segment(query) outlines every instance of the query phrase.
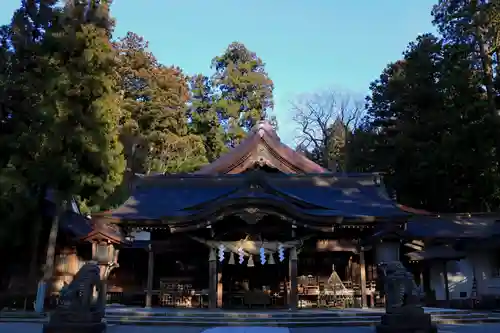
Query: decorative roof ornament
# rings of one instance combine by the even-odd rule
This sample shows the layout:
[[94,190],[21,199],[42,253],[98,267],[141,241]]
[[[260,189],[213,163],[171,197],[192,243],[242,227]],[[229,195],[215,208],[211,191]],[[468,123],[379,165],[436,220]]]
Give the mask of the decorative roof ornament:
[[281,141],[275,130],[273,126],[269,121],[265,120],[261,120],[256,124],[252,130],[256,133],[261,137],[263,137],[264,133],[272,136],[277,140],[281,143]]

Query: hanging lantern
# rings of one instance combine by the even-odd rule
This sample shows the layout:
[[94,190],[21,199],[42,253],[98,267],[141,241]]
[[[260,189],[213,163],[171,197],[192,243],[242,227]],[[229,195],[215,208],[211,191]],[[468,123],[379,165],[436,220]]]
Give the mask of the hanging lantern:
[[224,260],[224,252],[225,248],[223,244],[220,244],[219,247],[219,255],[218,253],[219,258],[219,262],[223,262]]
[[234,253],[232,252],[231,251],[229,260],[228,264],[230,265],[234,265],[235,264]]
[[278,246],[279,261],[282,262],[284,261],[285,257],[284,252],[284,248],[283,244],[280,243]]
[[262,246],[259,250],[260,254],[260,262],[263,266],[266,262],[265,250]]
[[242,248],[240,246],[238,249],[239,260],[239,264],[242,264],[244,261],[244,252]]
[[253,267],[255,266],[254,264],[253,257],[250,253],[247,265],[247,267]]
[[269,254],[268,263],[270,265],[274,265],[275,263],[273,253],[271,253]]

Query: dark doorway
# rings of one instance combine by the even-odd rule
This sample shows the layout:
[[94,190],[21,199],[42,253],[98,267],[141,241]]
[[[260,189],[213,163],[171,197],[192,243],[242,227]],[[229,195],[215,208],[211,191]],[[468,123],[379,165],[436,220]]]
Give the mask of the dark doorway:
[[271,264],[261,264],[258,256],[254,256],[254,267],[248,267],[248,258],[240,265],[237,260],[233,266],[227,263],[221,264],[221,279],[223,291],[223,307],[236,309],[241,308],[281,308],[286,306],[286,287],[288,279],[288,261]]

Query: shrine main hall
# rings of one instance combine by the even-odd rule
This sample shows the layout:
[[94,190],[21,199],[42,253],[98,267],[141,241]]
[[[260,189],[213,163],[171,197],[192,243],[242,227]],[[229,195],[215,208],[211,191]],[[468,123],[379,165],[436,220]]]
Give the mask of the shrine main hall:
[[[389,198],[379,174],[352,174],[334,173],[320,166],[281,142],[273,128],[266,122],[261,122],[242,143],[212,163],[191,174],[158,174],[141,176],[134,182],[129,199],[114,210],[94,215],[85,223],[67,222],[64,227],[70,237],[66,244],[91,242],[94,255],[100,252],[112,253],[104,277],[107,281],[108,303],[150,307],[207,308],[251,308],[258,307],[290,309],[320,307],[359,307],[376,306],[380,299],[375,287],[377,276],[376,263],[401,259],[402,248],[399,236],[412,214]],[[69,251],[56,259],[54,290],[59,289],[70,273],[76,273],[83,259],[79,253]]]

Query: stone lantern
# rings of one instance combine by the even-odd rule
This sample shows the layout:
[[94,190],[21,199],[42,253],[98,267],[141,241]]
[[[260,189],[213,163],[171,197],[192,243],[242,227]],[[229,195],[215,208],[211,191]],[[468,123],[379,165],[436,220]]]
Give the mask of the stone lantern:
[[104,303],[106,303],[107,297],[107,280],[110,273],[113,269],[118,267],[118,260],[119,248],[114,244],[110,242],[104,241],[100,241],[92,243],[92,260],[98,264],[100,268],[100,277],[103,282],[102,287],[102,298]]

